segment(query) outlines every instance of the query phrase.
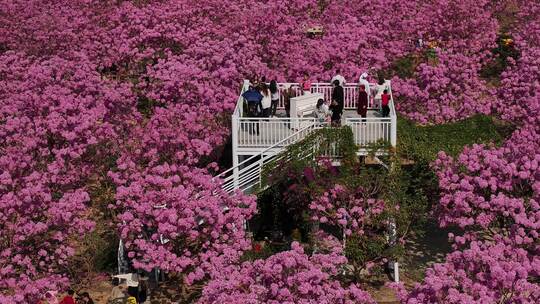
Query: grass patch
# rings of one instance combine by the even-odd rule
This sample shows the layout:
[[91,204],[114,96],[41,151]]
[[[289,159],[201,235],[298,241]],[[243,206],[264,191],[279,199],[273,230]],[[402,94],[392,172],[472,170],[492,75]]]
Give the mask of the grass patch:
[[417,162],[430,162],[435,160],[439,151],[443,151],[452,156],[456,156],[460,154],[465,146],[477,143],[493,143],[500,145],[511,132],[513,128],[498,121],[490,116],[482,115],[477,115],[458,122],[440,125],[426,126],[418,126],[413,122],[402,117],[398,117],[398,151],[402,157],[413,160]]

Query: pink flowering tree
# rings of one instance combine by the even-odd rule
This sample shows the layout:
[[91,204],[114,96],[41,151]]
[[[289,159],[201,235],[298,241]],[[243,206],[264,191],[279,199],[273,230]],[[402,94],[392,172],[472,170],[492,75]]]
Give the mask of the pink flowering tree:
[[442,226],[455,225],[479,237],[492,236],[502,234],[512,239],[518,245],[532,245],[538,237],[539,229],[538,222],[540,214],[540,177],[538,173],[540,158],[538,151],[540,147],[539,124],[524,126],[515,132],[509,140],[500,148],[490,148],[479,145],[468,148],[455,161],[442,152],[435,164],[438,171],[439,183],[441,191],[441,198],[438,207],[439,221]]
[[325,224],[327,223],[341,228],[345,236],[350,236],[354,233],[359,235],[363,235],[367,226],[374,223],[375,218],[384,211],[384,201],[379,199],[367,198],[370,196],[360,189],[357,191],[352,191],[341,185],[336,185],[321,196],[313,201],[309,206],[312,220]]
[[116,201],[114,207],[117,211],[120,236],[124,241],[135,268],[148,270],[159,268],[164,271],[180,274],[190,284],[206,280],[213,267],[219,267],[235,262],[251,245],[246,236],[245,223],[255,211],[255,199],[241,194],[229,195],[222,190],[218,180],[214,180],[209,171],[216,166],[211,164],[206,168],[198,168],[201,159],[209,155],[222,138],[219,132],[212,132],[214,127],[202,117],[190,112],[187,105],[177,104],[155,110],[150,120],[134,128],[122,154],[109,174],[116,186]]
[[26,303],[34,301],[47,289],[66,287],[66,274],[70,257],[74,254],[78,236],[83,235],[93,228],[93,222],[87,218],[90,199],[86,185],[96,178],[114,150],[115,139],[122,135],[123,121],[129,118],[130,87],[102,80],[95,70],[95,66],[84,57],[76,54],[69,60],[56,57],[40,60],[9,51],[0,57],[0,144],[2,152],[0,156],[0,245],[0,303]]
[[472,303],[526,303],[531,304],[540,302],[540,285],[533,279],[538,277],[540,270],[540,261],[537,251],[533,254],[513,246],[502,241],[496,244],[473,241],[470,246],[462,251],[456,251],[448,255],[445,262],[428,269],[423,283],[415,285],[408,293],[401,284],[396,287],[401,303],[413,304],[428,303],[449,303],[453,304]]
[[[455,1],[442,0],[425,2],[421,5],[416,15],[410,19],[407,29],[413,39],[421,39],[429,45],[434,60],[423,62],[416,67],[412,77],[408,79],[394,78],[394,90],[398,100],[397,107],[400,112],[410,118],[423,124],[432,123],[441,123],[463,119],[477,113],[489,114],[491,110],[491,90],[486,87],[486,83],[479,77],[480,70],[490,54],[490,49],[495,46],[498,24],[490,9],[490,1]],[[425,57],[426,48],[416,49],[417,56]]]
[[337,279],[342,265],[346,263],[346,258],[337,253],[307,255],[304,250],[297,242],[292,242],[291,250],[275,254],[267,259],[245,262],[241,265],[221,269],[203,290],[199,303],[226,303],[230,302],[253,303],[352,303],[375,303],[368,293],[363,291],[353,284],[347,287],[343,286]]
[[498,89],[498,98],[493,106],[503,119],[507,120],[514,123],[521,124],[535,120],[540,107],[540,97],[539,93],[540,87],[539,79],[540,75],[539,65],[540,43],[540,23],[536,17],[540,11],[540,6],[537,2],[528,4],[522,3],[522,5],[526,5],[517,14],[516,25],[511,34],[514,39],[514,43],[520,54],[518,60],[511,60],[507,69],[501,76],[501,84]]
[[[229,133],[227,118],[234,106],[241,80],[256,75],[296,82],[306,72],[315,80],[328,81],[338,67],[350,83],[368,68],[373,77],[377,71],[391,69],[398,58],[417,58],[407,79],[393,78],[399,112],[421,123],[441,123],[458,120],[476,113],[497,113],[521,127],[502,147],[472,146],[455,160],[442,154],[435,165],[440,181],[442,199],[436,210],[441,224],[462,227],[466,233],[455,238],[457,247],[466,249],[449,257],[448,272],[460,279],[444,286],[457,286],[473,299],[508,299],[518,301],[526,294],[536,295],[522,277],[537,275],[535,261],[538,225],[538,70],[539,40],[538,5],[533,1],[516,1],[519,7],[510,31],[521,56],[501,75],[501,87],[491,90],[479,75],[500,30],[493,12],[503,2],[442,0],[416,2],[395,0],[354,0],[346,2],[300,0],[246,1],[93,1],[89,0],[57,1],[11,0],[0,2],[0,188],[0,302],[33,303],[44,289],[66,287],[65,272],[78,241],[72,236],[84,235],[94,225],[87,219],[95,207],[88,186],[106,180],[107,172],[113,181],[118,226],[137,268],[157,267],[184,275],[187,283],[207,281],[242,299],[242,290],[226,289],[218,278],[217,268],[229,269],[240,283],[242,271],[257,279],[255,272],[274,263],[281,266],[282,255],[241,266],[231,266],[249,246],[242,224],[254,214],[254,198],[223,193],[211,177],[215,148],[223,144]],[[303,201],[303,208],[312,211],[317,221],[343,228],[347,239],[375,231],[375,219],[389,209],[377,196],[359,196],[361,191],[337,188],[329,181],[321,195]],[[362,302],[362,293],[334,282],[336,271],[321,268],[317,261],[293,248],[289,255],[304,259],[298,268],[319,271],[315,279],[324,278],[324,293],[287,286],[291,299],[307,299],[306,294],[331,303],[351,301]],[[487,265],[477,253],[492,254],[502,269],[509,269],[509,260],[520,260],[525,267],[515,278],[489,286],[485,278],[476,278],[488,296],[477,298],[461,271],[482,272],[465,258]],[[412,42],[418,38],[437,43],[430,60]],[[273,299],[281,294],[266,284],[269,292],[249,292],[249,299]],[[321,25],[324,33],[320,37],[308,38],[306,28]],[[218,299],[220,295],[209,287],[203,296]],[[319,287],[301,276],[293,280]],[[433,286],[439,299],[449,296]],[[441,277],[444,272],[437,270],[429,278]],[[259,291],[259,281],[248,285]],[[494,240],[500,240],[505,247],[494,246]],[[516,281],[514,290],[508,288],[507,283]]]
[[235,262],[241,256],[242,252],[252,247],[244,231],[245,221],[251,217],[255,208],[253,199],[242,195],[229,196],[220,189],[220,185],[204,171],[182,166],[164,164],[150,168],[141,173],[132,171],[133,164],[122,158],[119,168],[123,170],[121,174],[111,173],[118,187],[116,194],[120,232],[135,268],[141,268],[149,271],[156,267],[166,272],[184,274],[187,284],[206,279],[213,268]]
[[495,109],[505,119],[516,123],[519,127],[501,147],[478,145],[466,148],[456,160],[442,153],[434,164],[439,180],[441,199],[436,209],[440,225],[445,226],[457,226],[464,232],[459,236],[450,235],[456,251],[449,255],[445,263],[438,264],[428,271],[426,279],[408,292],[399,286],[401,303],[428,303],[445,301],[451,303],[535,303],[539,301],[540,291],[538,282],[539,270],[538,233],[540,214],[540,177],[538,173],[540,140],[539,133],[537,82],[533,77],[537,74],[534,55],[537,51],[538,23],[537,18],[530,18],[538,9],[536,4],[517,13],[521,17],[513,34],[521,55],[516,62],[511,61],[507,70],[502,75],[501,85],[498,90],[499,98],[494,105]]
[[367,185],[355,186],[337,184],[309,203],[309,213],[311,220],[320,225],[321,229],[328,228],[336,229],[341,232],[341,246],[353,270],[351,274],[354,280],[358,280],[362,275],[362,270],[370,270],[373,266],[383,264],[389,259],[393,258],[398,253],[399,243],[391,244],[388,231],[390,220],[394,218],[391,211],[396,209],[389,207],[393,204],[388,204],[382,199],[377,197],[382,190],[381,185]]
[[438,176],[441,195],[440,201],[434,210],[442,227],[458,227],[462,232],[458,235],[450,234],[450,240],[454,242],[454,252],[449,255],[444,263],[436,265],[427,271],[426,279],[408,292],[402,287],[398,287],[401,303],[430,303],[437,302],[460,303],[537,303],[540,295],[538,280],[540,265],[538,246],[540,211],[540,178],[538,167],[540,160],[539,123],[527,122],[538,118],[537,117],[526,120],[525,125],[519,129],[500,147],[478,145],[468,146],[456,160],[441,152],[434,164]]
[[476,59],[462,54],[451,54],[441,51],[438,57],[438,63],[434,65],[423,63],[418,66],[413,79],[402,80],[396,77],[393,83],[393,91],[398,99],[397,108],[408,117],[423,124],[430,123],[442,123],[462,119],[478,113],[490,115],[492,98],[489,94],[494,93],[486,87],[486,83],[480,77],[479,72],[482,64]]

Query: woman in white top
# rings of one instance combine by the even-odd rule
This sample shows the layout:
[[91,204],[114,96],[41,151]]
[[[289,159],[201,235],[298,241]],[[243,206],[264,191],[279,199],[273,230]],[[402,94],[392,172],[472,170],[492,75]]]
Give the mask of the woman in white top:
[[369,98],[370,94],[370,85],[368,80],[367,79],[368,75],[367,72],[363,72],[365,73],[362,73],[359,79],[359,83],[360,85],[364,85],[365,90]]
[[330,114],[330,111],[328,106],[324,101],[323,99],[319,99],[316,106],[316,115],[320,124],[322,124],[326,123]]
[[338,80],[340,84],[340,86],[344,87],[345,83],[345,79],[340,73],[340,69],[336,70],[336,75],[331,79],[331,83],[334,83],[335,80]]
[[271,102],[271,93],[268,87],[265,83],[261,83],[259,89],[260,92],[263,96],[261,103],[263,115],[263,117],[268,117],[270,116]]
[[382,95],[387,88],[387,86],[385,80],[381,77],[380,77],[376,86],[376,94],[374,100],[375,98],[375,105],[380,108],[381,107],[381,103]]
[[271,95],[271,111],[270,115],[273,117],[277,116],[276,115],[276,112],[280,97],[280,94],[279,89],[275,80],[272,80],[269,87]]

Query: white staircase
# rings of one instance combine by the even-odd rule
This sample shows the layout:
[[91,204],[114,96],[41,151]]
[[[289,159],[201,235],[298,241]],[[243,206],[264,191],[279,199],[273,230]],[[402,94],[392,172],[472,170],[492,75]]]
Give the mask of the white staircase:
[[[238,189],[245,193],[249,193],[256,189],[261,190],[267,189],[268,185],[262,185],[262,171],[264,166],[270,162],[282,159],[284,156],[281,152],[285,150],[290,145],[302,140],[313,131],[322,127],[316,123],[314,123],[301,128],[289,136],[262,151],[261,153],[251,156],[237,165],[223,172],[215,177],[222,180],[222,188],[228,193],[232,193]],[[308,152],[304,157],[308,157],[313,154]]]

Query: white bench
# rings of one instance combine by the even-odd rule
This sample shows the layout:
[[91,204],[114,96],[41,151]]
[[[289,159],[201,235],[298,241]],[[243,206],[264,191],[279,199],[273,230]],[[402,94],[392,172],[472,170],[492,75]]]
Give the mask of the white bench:
[[290,116],[292,119],[292,128],[297,129],[301,127],[299,124],[299,120],[293,118],[301,118],[307,115],[312,114],[316,111],[316,104],[319,99],[324,99],[324,95],[321,93],[312,93],[296,97],[291,98],[290,105]]

